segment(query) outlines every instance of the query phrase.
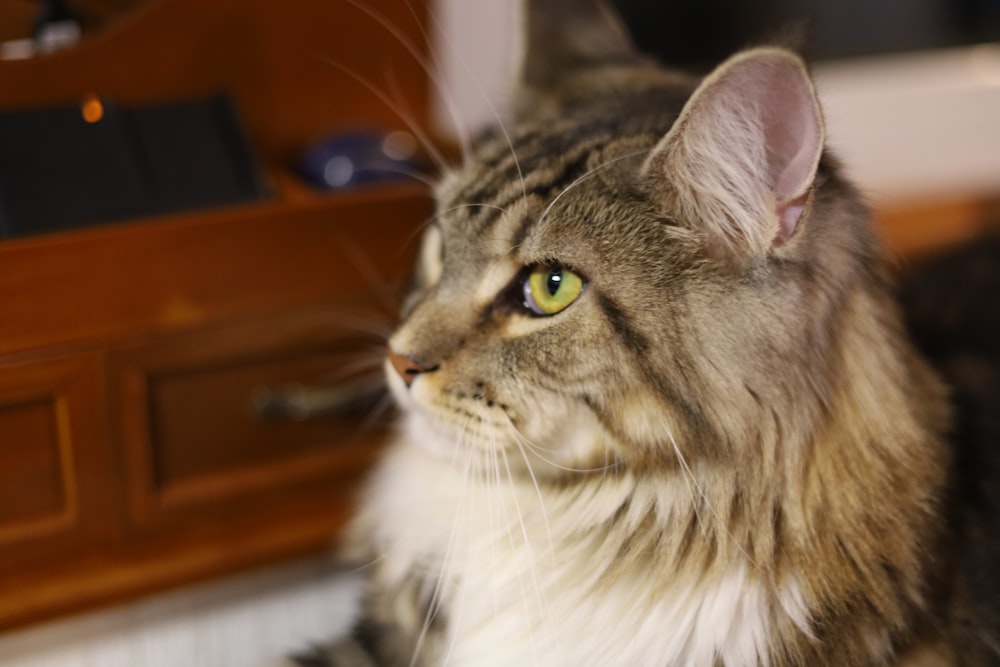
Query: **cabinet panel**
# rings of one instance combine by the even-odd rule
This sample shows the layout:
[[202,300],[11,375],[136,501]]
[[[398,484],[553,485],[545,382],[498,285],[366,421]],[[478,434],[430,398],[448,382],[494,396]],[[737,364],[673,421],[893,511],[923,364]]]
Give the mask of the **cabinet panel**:
[[266,466],[287,466],[290,460],[319,456],[329,449],[331,441],[348,443],[357,436],[357,425],[336,418],[299,420],[285,415],[268,416],[265,404],[271,395],[300,386],[321,386],[332,381],[330,371],[350,362],[357,347],[342,343],[337,350],[313,350],[296,354],[234,360],[232,366],[201,368],[149,377],[151,433],[156,484],[164,490],[202,479],[231,475]]
[[115,514],[110,510],[114,493],[106,473],[111,460],[107,439],[107,419],[103,405],[104,384],[101,357],[95,354],[17,363],[0,363],[0,547],[0,565],[23,559],[53,555],[69,546],[82,547],[115,530]]
[[66,469],[71,456],[58,432],[56,415],[57,403],[50,398],[40,398],[17,404],[0,405],[0,530],[0,535],[12,526],[65,516],[68,512],[66,486],[72,478],[72,472]]
[[[328,309],[291,312],[271,319],[266,325],[259,322],[213,329],[139,345],[118,353],[113,364],[119,409],[123,418],[122,443],[127,460],[133,524],[138,530],[161,529],[182,518],[189,525],[193,518],[205,522],[253,520],[252,513],[290,511],[298,500],[341,502],[352,490],[359,472],[371,461],[384,435],[384,427],[361,416],[376,408],[374,393],[380,385],[381,345],[350,331]],[[282,404],[286,396],[304,390],[312,396],[329,395],[330,411],[305,419]]]

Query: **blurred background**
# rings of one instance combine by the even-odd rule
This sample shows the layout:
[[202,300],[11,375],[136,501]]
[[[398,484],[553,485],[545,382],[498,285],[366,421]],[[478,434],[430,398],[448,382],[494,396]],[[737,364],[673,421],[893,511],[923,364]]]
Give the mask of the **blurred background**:
[[[421,228],[432,212],[426,186],[466,134],[505,115],[518,59],[519,0],[0,0],[0,665],[22,667],[197,665],[255,667],[347,624],[356,587],[328,561],[331,544],[347,519],[357,487],[387,436],[390,411],[378,389],[381,359]],[[1000,218],[1000,0],[616,0],[638,44],[666,62],[704,72],[738,48],[775,40],[798,46],[812,60],[831,145],[873,206],[878,227],[904,268],[934,253],[996,229]]]

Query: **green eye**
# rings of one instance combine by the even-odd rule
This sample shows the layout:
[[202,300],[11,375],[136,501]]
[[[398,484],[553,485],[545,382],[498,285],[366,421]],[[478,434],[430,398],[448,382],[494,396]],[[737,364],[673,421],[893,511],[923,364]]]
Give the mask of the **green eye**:
[[537,315],[547,316],[557,314],[573,303],[583,290],[583,281],[581,277],[566,268],[559,266],[543,266],[534,267],[523,284],[524,306]]

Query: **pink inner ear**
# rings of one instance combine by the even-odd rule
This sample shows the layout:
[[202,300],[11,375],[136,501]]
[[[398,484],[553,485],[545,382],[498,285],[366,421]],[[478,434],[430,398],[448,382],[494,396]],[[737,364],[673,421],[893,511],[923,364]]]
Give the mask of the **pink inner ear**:
[[774,240],[774,245],[781,245],[790,238],[797,228],[798,223],[804,211],[808,196],[808,192],[799,197],[783,203],[779,202],[776,207],[779,221],[779,230],[777,235]]
[[822,149],[823,131],[820,113],[809,82],[802,71],[789,72],[787,66],[769,71],[760,94],[764,96],[760,109],[762,116],[772,191],[781,228],[775,242],[780,244],[792,236],[802,215],[807,197],[815,176],[815,172]]
[[738,54],[718,67],[692,95],[674,126],[645,161],[643,172],[668,183],[669,205],[699,224],[709,246],[721,250],[721,255],[737,257],[764,254],[793,237],[805,214],[823,147],[823,122],[811,82],[802,61],[790,52],[775,48],[761,48]]

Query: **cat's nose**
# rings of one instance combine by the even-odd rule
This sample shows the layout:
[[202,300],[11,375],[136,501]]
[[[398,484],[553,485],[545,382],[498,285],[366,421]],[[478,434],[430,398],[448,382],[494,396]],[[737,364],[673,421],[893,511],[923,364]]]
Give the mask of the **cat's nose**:
[[390,347],[388,350],[388,359],[393,368],[402,379],[407,386],[411,385],[417,375],[437,370],[438,365],[429,366],[419,363],[410,357],[399,354]]

